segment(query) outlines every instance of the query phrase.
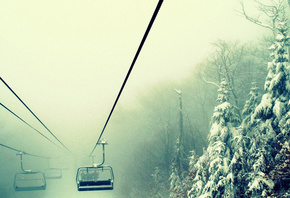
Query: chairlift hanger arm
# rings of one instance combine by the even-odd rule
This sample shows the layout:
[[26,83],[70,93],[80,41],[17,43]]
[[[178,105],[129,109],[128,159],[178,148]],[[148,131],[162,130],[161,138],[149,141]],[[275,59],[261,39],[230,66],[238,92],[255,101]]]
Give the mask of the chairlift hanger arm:
[[92,159],[93,167],[98,167],[103,165],[105,161],[105,145],[109,144],[106,142],[108,141],[103,140],[97,144],[102,144],[103,152],[103,159],[101,163],[99,164],[94,164],[94,155],[92,155]]
[[25,153],[20,152],[16,154],[20,156],[20,158],[21,170],[26,173],[32,172],[33,171],[24,169],[23,164],[23,154]]
[[93,149],[90,154],[90,156],[92,155],[100,140],[110,119],[111,116],[120,97],[128,79],[131,73],[143,46],[149,33],[152,26],[155,20],[163,2],[163,0],[159,0],[159,1],[154,12],[150,21],[145,32],[140,44],[134,57],[130,67],[126,76],[119,92],[111,110],[107,119],[100,135]]

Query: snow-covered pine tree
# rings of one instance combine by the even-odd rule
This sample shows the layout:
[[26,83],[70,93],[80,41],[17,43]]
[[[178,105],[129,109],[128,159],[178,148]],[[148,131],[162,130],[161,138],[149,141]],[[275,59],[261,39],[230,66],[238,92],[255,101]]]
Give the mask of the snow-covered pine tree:
[[278,143],[278,139],[283,142],[289,138],[289,124],[290,120],[289,109],[289,97],[290,85],[287,47],[289,41],[289,37],[287,33],[288,28],[286,18],[282,15],[279,19],[280,23],[276,26],[278,31],[275,43],[269,48],[272,50],[271,57],[274,59],[268,63],[268,73],[265,84],[265,90],[268,92],[263,95],[261,103],[257,107],[251,118],[251,126],[253,130],[252,137],[252,146],[250,150],[252,154],[249,160],[249,167],[253,167],[248,179],[249,180],[247,194],[250,197],[265,197],[273,194],[274,182],[269,176],[269,172],[275,168],[275,161],[274,157],[281,148]]
[[228,173],[227,173],[224,197],[243,197],[245,192],[246,179],[245,175],[247,174],[248,168],[247,164],[248,152],[248,148],[250,144],[250,139],[245,132],[241,126],[237,130],[238,135],[235,136],[231,142],[231,148],[234,153],[230,163]]
[[[217,101],[220,103],[215,107],[211,122],[212,126],[211,127],[209,137],[209,145],[206,151],[196,164],[197,173],[195,177],[191,191],[189,191],[189,197],[220,197],[225,196],[226,184],[231,183],[231,178],[227,177],[230,162],[232,157],[231,142],[232,139],[235,135],[236,130],[234,128],[235,124],[239,122],[239,116],[235,112],[234,108],[229,102],[229,92],[228,85],[225,79],[222,79],[220,86],[218,90],[218,94]],[[204,165],[204,161],[205,162],[209,163]],[[202,170],[205,168],[207,170]]]
[[181,196],[183,189],[182,185],[182,181],[178,173],[178,171],[176,166],[173,162],[172,167],[172,169],[170,179],[169,177],[170,183],[170,190],[169,188],[170,194],[170,198],[179,198],[183,197]]
[[269,175],[275,182],[274,191],[272,195],[272,196],[279,197],[290,197],[290,139],[283,144],[279,142],[277,143],[281,145],[281,149],[280,152],[276,155],[275,160],[276,164],[274,169],[269,173]]
[[234,107],[230,104],[229,99],[229,91],[228,84],[224,78],[220,83],[220,87],[218,90],[218,95],[217,100],[220,104],[215,107],[211,122],[212,124],[210,131],[209,138],[209,145],[207,151],[209,155],[209,162],[210,162],[208,171],[209,173],[209,179],[203,190],[203,197],[221,197],[226,195],[226,184],[231,183],[231,178],[228,178],[227,176],[229,169],[230,162],[232,158],[231,141],[236,135],[235,124],[239,122],[239,116],[235,112]]
[[231,148],[234,153],[230,163],[227,178],[228,178],[226,188],[226,192],[225,197],[243,197],[245,192],[246,180],[247,179],[245,176],[248,170],[247,161],[249,153],[249,148],[251,141],[250,137],[248,135],[251,129],[250,126],[251,115],[254,111],[257,105],[258,105],[259,89],[256,82],[252,82],[252,87],[249,94],[250,96],[249,100],[246,101],[244,108],[242,112],[244,118],[240,127],[236,128],[237,134],[233,139],[231,143]]
[[178,137],[174,146],[173,160],[172,165],[170,179],[169,177],[170,185],[170,197],[173,198],[178,197],[182,197],[181,195],[184,190],[183,181],[185,178],[186,172],[185,167],[184,169],[186,161],[188,163],[186,159],[184,159],[185,154],[184,151],[183,146],[180,141]]
[[182,182],[182,189],[181,196],[183,197],[187,197],[188,191],[190,191],[191,188],[193,184],[193,181],[196,175],[197,171],[197,168],[196,170],[195,166],[198,160],[198,156],[196,154],[194,150],[192,151],[191,152],[191,157],[189,159],[189,165],[187,173],[184,175],[186,175]]
[[209,177],[208,172],[208,168],[209,160],[207,151],[204,148],[203,155],[197,159],[199,160],[193,165],[195,166],[190,166],[189,172],[190,172],[194,173],[192,182],[192,186],[190,190],[188,192],[188,197],[193,198],[199,197],[202,193],[202,191],[204,187],[207,182]]
[[[165,187],[164,176],[162,173],[161,169],[159,167],[155,167],[154,173],[151,175],[153,179],[153,186],[151,190],[151,194],[150,197],[153,198],[161,198],[166,197],[166,195],[165,191],[169,190]],[[166,179],[167,181],[167,178]]]
[[197,156],[195,153],[195,151],[191,151],[192,154],[190,158],[189,165],[189,170],[186,172],[184,172],[182,179],[179,177],[178,172],[176,166],[175,167],[173,163],[172,169],[172,173],[170,177],[170,197],[176,198],[180,198],[187,197],[188,192],[191,188],[193,183],[193,179],[194,179],[197,172],[197,170],[195,166],[198,160]]
[[259,103],[259,89],[257,85],[257,82],[252,82],[252,86],[249,94],[250,96],[249,100],[246,101],[244,108],[242,112],[243,117],[242,126],[243,130],[245,130],[247,131],[251,120],[251,116],[255,110]]

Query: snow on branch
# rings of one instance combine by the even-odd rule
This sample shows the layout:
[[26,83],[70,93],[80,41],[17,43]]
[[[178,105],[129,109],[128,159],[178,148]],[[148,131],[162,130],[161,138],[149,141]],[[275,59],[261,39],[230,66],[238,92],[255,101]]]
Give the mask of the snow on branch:
[[265,24],[260,21],[258,17],[256,18],[249,16],[245,10],[244,2],[241,0],[240,3],[242,8],[242,12],[238,11],[240,13],[248,20],[251,22],[252,22],[262,27],[269,29],[273,31],[274,29],[274,27],[272,27],[269,25]]
[[203,76],[202,78],[206,83],[211,84],[217,87],[217,88],[221,88],[220,87],[217,83],[209,81],[207,81]]

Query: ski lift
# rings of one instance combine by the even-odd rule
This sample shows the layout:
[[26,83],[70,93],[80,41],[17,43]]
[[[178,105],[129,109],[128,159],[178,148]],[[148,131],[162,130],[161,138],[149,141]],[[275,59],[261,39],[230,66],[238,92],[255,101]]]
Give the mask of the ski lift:
[[62,173],[61,169],[55,168],[48,168],[50,169],[46,169],[44,173],[46,178],[49,179],[61,179],[62,177]]
[[103,165],[105,161],[105,151],[104,146],[108,144],[105,140],[97,144],[102,144],[103,148],[103,159],[102,163],[98,164],[94,164],[94,156],[92,156],[93,164],[92,166],[82,167],[78,168],[76,178],[76,182],[78,191],[85,191],[106,190],[113,190],[114,182],[114,176],[112,167],[107,165]]
[[19,155],[20,157],[21,168],[23,172],[19,173],[16,174],[14,180],[14,189],[17,191],[26,191],[45,190],[46,188],[46,182],[44,173],[35,171],[27,170],[26,171],[23,167],[23,163],[22,156],[24,153],[20,152],[16,155]]
[[49,158],[48,161],[48,166],[49,168],[44,171],[45,177],[48,179],[61,179],[62,177],[62,173],[61,169],[57,168],[51,168]]

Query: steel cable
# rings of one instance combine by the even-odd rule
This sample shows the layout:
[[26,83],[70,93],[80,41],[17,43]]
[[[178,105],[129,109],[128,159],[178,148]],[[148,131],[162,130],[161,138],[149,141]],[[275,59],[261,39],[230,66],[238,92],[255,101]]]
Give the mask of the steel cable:
[[90,155],[91,156],[98,144],[98,143],[100,140],[110,119],[112,114],[119,99],[123,90],[130,75],[137,59],[139,55],[147,37],[153,24],[160,9],[163,2],[163,0],[159,0],[159,1],[154,12],[150,21],[143,37],[135,55],[130,67],[123,83],[115,101],[109,115],[107,119],[100,135]]
[[12,147],[5,145],[1,143],[0,142],[0,146],[5,147],[6,148],[17,152],[20,153],[27,155],[29,155],[35,157],[47,159],[50,159],[47,157],[42,156],[29,153],[22,151],[18,149],[16,149]]
[[45,124],[44,126],[44,124],[32,111],[22,100],[13,90],[0,76],[0,79],[4,84],[14,95],[26,108],[41,124],[58,142],[67,150],[71,153],[73,153],[56,137],[46,126]]
[[42,133],[33,127],[24,120],[11,110],[7,107],[1,103],[0,104],[0,105],[16,117],[31,128],[38,133],[43,137],[52,143],[56,146],[58,147],[60,147],[56,144],[46,136]]

